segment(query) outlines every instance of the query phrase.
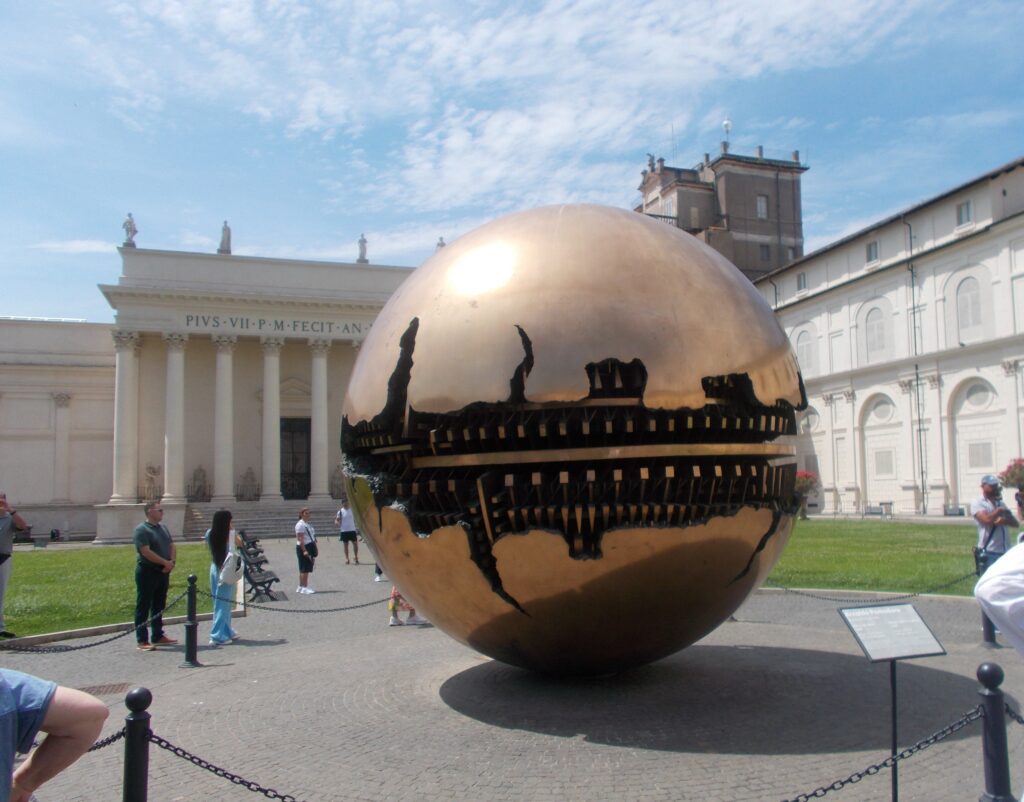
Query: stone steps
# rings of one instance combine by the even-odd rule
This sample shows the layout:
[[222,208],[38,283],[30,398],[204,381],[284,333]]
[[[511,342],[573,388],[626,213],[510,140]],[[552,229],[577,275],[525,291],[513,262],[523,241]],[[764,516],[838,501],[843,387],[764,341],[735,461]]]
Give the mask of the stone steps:
[[[262,539],[281,538],[293,538],[299,510],[305,506],[311,510],[310,522],[319,538],[336,534],[334,518],[340,503],[337,499],[329,499],[326,503],[295,500],[280,502],[236,502],[228,507],[232,512],[233,524],[236,529],[245,529],[248,535]],[[185,540],[201,539],[211,524],[213,513],[224,507],[220,504],[209,502],[205,503],[189,503],[186,510],[182,536]]]

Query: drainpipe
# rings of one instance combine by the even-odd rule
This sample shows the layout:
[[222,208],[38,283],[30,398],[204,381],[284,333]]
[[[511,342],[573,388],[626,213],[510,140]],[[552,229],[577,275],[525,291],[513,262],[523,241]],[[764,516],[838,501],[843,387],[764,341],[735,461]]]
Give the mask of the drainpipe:
[[914,399],[917,416],[917,437],[918,463],[921,487],[921,515],[927,514],[928,500],[927,473],[927,456],[924,438],[924,419],[919,362],[920,348],[919,337],[916,271],[912,258],[913,248],[913,231],[911,223],[901,216],[901,221],[908,231],[908,259],[907,268],[910,278],[912,329],[912,346],[915,359],[914,368]]
[[777,286],[773,280],[769,278],[768,281],[772,286],[774,291],[774,301],[772,306],[773,310],[777,308],[778,302],[778,290]]

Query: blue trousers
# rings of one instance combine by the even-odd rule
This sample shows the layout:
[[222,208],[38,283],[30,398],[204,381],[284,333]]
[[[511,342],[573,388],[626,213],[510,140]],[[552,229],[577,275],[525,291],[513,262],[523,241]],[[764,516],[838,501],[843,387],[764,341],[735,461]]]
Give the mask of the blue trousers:
[[236,633],[231,627],[231,611],[235,595],[235,586],[230,584],[223,584],[219,582],[218,577],[219,571],[218,567],[211,563],[210,574],[211,594],[215,597],[213,607],[213,619],[210,637],[213,641],[224,643],[228,642]]

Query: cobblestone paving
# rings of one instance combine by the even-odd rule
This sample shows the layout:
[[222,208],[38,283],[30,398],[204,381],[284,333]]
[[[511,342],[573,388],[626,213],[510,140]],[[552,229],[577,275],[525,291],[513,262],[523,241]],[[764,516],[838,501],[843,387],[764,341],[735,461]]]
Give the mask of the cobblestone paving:
[[[768,590],[752,597],[736,616],[698,644],[666,660],[619,676],[585,680],[552,680],[489,661],[430,627],[388,628],[384,603],[354,611],[308,615],[254,610],[234,622],[243,640],[222,648],[200,647],[201,668],[180,668],[183,647],[138,653],[129,639],[65,655],[2,654],[2,663],[77,687],[129,684],[153,691],[152,728],[158,735],[234,773],[307,802],[402,800],[722,800],[782,800],[844,778],[889,755],[889,666],[869,664],[835,610],[842,605]],[[900,745],[907,746],[959,718],[978,703],[975,669],[983,661],[996,660],[1006,669],[1005,691],[1024,696],[1024,662],[1012,651],[981,648],[978,610],[971,599],[919,598],[912,601],[948,651],[947,656],[899,662]],[[900,797],[905,800],[977,799],[984,789],[978,723],[900,764]],[[289,597],[274,609],[323,609],[385,599],[390,585],[372,582],[372,564],[345,566],[338,541],[325,538],[312,580],[318,594],[297,597],[294,553],[288,541],[267,541],[267,551]],[[252,800],[263,798],[153,746],[150,761],[150,800]],[[120,744],[87,756],[37,794],[40,802],[119,800],[123,750]],[[827,796],[831,800],[889,800],[891,774],[885,771]],[[1008,737],[1017,793],[1024,779],[1024,727],[1011,723]],[[126,710],[120,693],[102,697],[112,709],[104,735],[121,728]],[[206,644],[209,624],[202,623],[199,643]]]

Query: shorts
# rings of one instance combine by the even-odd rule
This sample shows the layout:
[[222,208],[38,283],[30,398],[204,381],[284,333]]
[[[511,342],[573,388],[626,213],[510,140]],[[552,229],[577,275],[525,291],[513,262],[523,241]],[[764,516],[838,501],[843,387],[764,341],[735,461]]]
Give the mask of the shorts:
[[302,552],[302,547],[296,545],[296,554],[298,562],[298,567],[299,573],[311,573],[314,569],[314,559],[312,555],[304,555]]
[[340,531],[339,538],[340,542],[347,543],[352,543],[356,541],[358,535],[356,531]]

